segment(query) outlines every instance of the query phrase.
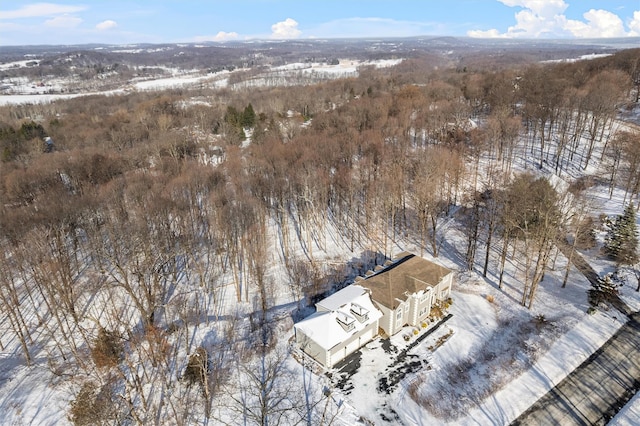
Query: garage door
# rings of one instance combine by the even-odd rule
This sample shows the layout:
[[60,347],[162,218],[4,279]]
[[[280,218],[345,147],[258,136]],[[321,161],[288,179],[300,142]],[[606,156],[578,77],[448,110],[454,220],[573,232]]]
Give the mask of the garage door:
[[347,345],[346,349],[346,353],[349,354],[354,352],[359,349],[360,345],[360,343],[359,339],[355,339],[355,340]]
[[341,349],[336,351],[336,352],[331,355],[331,361],[332,365],[334,365],[340,361],[345,357],[345,348],[341,348]]

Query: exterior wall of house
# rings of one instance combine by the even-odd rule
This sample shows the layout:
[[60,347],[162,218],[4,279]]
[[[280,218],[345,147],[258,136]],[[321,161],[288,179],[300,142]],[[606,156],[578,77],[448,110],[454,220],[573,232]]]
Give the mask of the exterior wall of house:
[[419,326],[429,315],[434,297],[434,293],[432,287],[427,287],[423,294],[413,294],[409,299],[411,303],[411,314],[409,318],[408,324],[414,326]]
[[453,273],[449,273],[439,282],[437,286],[437,290],[435,295],[437,299],[441,301],[445,300],[450,297],[453,278]]
[[408,321],[410,314],[410,310],[411,304],[409,298],[407,301],[400,303],[396,309],[391,312],[392,317],[391,319],[392,327],[390,336],[397,333]]
[[417,313],[414,325],[418,326],[427,318],[430,313],[433,302],[434,292],[432,286],[425,289],[423,294],[419,296],[416,296],[416,309]]
[[408,319],[408,324],[414,325],[416,323],[418,312],[418,303],[417,299],[419,299],[414,295],[413,295],[409,297],[408,301],[410,305],[410,307]]
[[350,354],[356,351],[374,338],[378,333],[379,321],[375,321],[370,324],[343,342],[327,351],[327,360],[323,363],[326,367],[330,368]]
[[296,342],[299,347],[307,354],[323,365],[326,365],[328,356],[328,351],[327,351],[310,338],[304,334],[301,330],[296,330],[295,335]]
[[382,305],[378,304],[377,307],[382,313],[382,317],[379,320],[379,327],[383,329],[383,330],[388,336],[392,336],[393,324],[393,311]]

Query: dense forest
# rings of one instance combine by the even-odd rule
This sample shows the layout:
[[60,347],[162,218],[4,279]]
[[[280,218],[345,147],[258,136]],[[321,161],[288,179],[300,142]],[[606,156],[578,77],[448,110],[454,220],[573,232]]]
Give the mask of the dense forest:
[[[640,132],[637,125],[617,121],[618,113],[637,104],[640,93],[640,48],[586,61],[489,67],[432,68],[428,57],[407,59],[390,69],[361,68],[358,76],[303,86],[206,89],[87,96],[46,104],[0,107],[0,307],[7,333],[0,337],[0,348],[18,346],[27,365],[47,365],[61,381],[75,376],[68,418],[75,424],[159,423],[188,424],[227,420],[230,412],[261,425],[269,418],[291,423],[328,424],[332,419],[322,392],[309,400],[307,389],[287,386],[288,394],[268,394],[274,382],[297,383],[282,367],[286,355],[277,341],[284,323],[272,314],[283,293],[301,309],[349,278],[346,268],[318,261],[316,251],[329,251],[331,228],[353,253],[363,248],[390,258],[399,239],[412,240],[422,252],[437,257],[442,247],[441,229],[451,218],[462,226],[466,240],[465,267],[486,276],[491,269],[502,279],[507,258],[518,257],[522,267],[521,305],[533,307],[537,289],[556,253],[558,240],[570,241],[570,251],[589,244],[596,218],[582,191],[597,184],[624,191],[625,203],[640,206]],[[637,265],[638,256],[613,252],[621,267]],[[558,185],[541,175],[544,169],[567,184]],[[272,264],[282,264],[286,276],[275,275]]]

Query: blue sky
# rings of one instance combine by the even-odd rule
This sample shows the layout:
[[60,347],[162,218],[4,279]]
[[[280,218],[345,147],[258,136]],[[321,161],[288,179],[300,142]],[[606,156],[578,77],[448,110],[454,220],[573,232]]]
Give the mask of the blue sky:
[[0,45],[109,43],[114,44],[193,42],[257,39],[296,39],[351,37],[402,37],[422,35],[439,35],[512,38],[578,38],[640,36],[640,0],[316,0],[211,0],[207,1],[185,0],[139,0],[39,2],[15,0],[0,2]]

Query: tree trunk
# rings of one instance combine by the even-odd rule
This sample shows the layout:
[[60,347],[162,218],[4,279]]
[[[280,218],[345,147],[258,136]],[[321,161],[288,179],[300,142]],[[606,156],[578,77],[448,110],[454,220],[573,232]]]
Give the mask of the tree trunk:
[[493,218],[491,218],[488,225],[488,232],[486,245],[486,249],[484,265],[483,270],[483,277],[487,277],[488,265],[489,265],[491,245],[493,232],[494,222]]
[[509,241],[509,237],[508,232],[505,232],[503,236],[503,247],[500,259],[500,265],[499,284],[499,288],[502,289],[503,279],[507,254]]

